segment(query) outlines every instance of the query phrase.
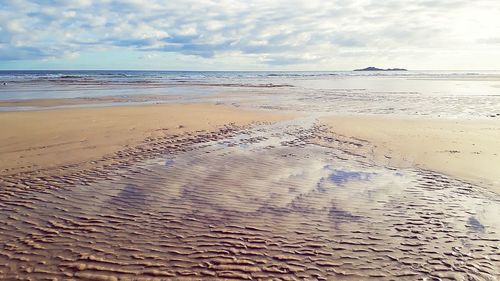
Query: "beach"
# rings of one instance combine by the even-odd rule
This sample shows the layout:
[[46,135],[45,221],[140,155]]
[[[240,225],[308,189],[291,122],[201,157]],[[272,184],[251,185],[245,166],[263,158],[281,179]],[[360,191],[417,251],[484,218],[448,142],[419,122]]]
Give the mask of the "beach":
[[25,281],[302,281],[500,281],[500,1],[487,0],[387,1],[230,1],[92,0],[66,1],[14,0],[0,3],[0,280]]
[[[498,95],[453,94],[450,85],[461,79],[479,88],[491,91],[489,85],[497,83],[497,76],[439,75],[431,94],[425,91],[426,80],[412,80],[406,75],[313,74],[277,73],[272,75],[256,73],[223,74],[221,79],[210,73],[203,79],[183,74],[181,83],[176,75],[157,82],[158,72],[135,78],[133,95],[126,77],[116,83],[105,76],[85,72],[82,80],[72,81],[29,77],[3,90],[7,97],[0,102],[0,221],[0,279],[141,280],[465,280],[494,280],[500,276],[500,223],[496,215],[500,212],[498,164],[500,131]],[[38,89],[41,79],[51,89],[40,99]],[[22,99],[13,99],[13,88],[28,96]],[[89,88],[79,97],[82,85]]]

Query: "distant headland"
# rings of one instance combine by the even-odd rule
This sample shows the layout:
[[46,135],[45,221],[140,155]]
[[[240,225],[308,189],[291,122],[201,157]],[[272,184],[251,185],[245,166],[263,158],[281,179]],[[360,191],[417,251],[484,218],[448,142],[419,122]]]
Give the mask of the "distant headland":
[[385,69],[374,67],[366,67],[368,68],[358,69],[353,70],[356,71],[408,71],[407,69],[399,68],[391,68]]

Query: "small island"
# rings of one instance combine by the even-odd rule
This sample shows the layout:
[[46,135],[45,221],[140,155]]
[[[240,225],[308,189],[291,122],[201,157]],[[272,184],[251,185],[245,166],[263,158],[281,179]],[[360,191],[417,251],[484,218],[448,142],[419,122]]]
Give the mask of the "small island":
[[385,69],[374,67],[366,67],[368,68],[358,69],[353,70],[356,71],[408,71],[407,69],[399,68],[391,68]]

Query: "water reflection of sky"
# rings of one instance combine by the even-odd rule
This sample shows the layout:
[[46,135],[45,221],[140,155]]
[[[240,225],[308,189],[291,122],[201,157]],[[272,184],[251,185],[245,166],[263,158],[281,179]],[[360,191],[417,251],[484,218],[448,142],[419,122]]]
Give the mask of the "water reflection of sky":
[[58,85],[43,87],[35,84],[30,87],[22,87],[12,86],[0,88],[0,100],[24,99],[45,98],[75,98],[96,97],[111,96],[134,95],[182,95],[187,97],[200,96],[213,93],[217,91],[217,87],[189,86],[172,86],[154,87],[130,85],[119,86],[121,87],[102,85],[97,85],[90,87],[80,87],[68,85]]
[[478,220],[474,217],[470,216],[468,220],[467,225],[472,230],[476,232],[478,232],[483,233],[485,230],[485,226]]
[[356,181],[370,181],[373,176],[378,174],[373,172],[364,172],[351,170],[341,169],[334,169],[332,166],[328,165],[324,168],[330,172],[327,179],[337,185],[342,186],[349,182]]
[[125,208],[141,208],[145,205],[147,195],[144,189],[140,186],[132,184],[126,184],[116,195],[110,198],[106,203],[110,206]]
[[173,166],[175,162],[173,159],[166,159],[165,161],[165,165],[166,167]]

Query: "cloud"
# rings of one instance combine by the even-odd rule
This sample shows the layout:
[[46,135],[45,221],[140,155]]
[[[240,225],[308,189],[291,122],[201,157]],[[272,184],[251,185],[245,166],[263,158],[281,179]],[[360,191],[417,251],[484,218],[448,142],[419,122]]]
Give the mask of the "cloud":
[[407,1],[345,0],[323,1],[318,0],[298,1],[272,1],[256,0],[242,1],[224,0],[220,1],[208,0],[165,1],[157,0],[109,0],[103,1],[83,0],[73,1],[51,0],[14,0],[5,2],[0,9],[0,60],[33,60],[64,56],[69,53],[82,53],[98,49],[122,48],[147,53],[165,52],[204,58],[246,57],[259,63],[271,65],[316,64],[330,65],[341,60],[352,60],[354,53],[361,59],[398,53],[398,57],[412,57],[416,52],[420,55],[436,49],[443,50],[464,49],[483,44],[496,44],[494,31],[500,27],[500,21],[497,16],[500,11],[500,2],[487,0],[472,1],[466,0],[435,1],[425,0]]
[[25,60],[42,58],[50,55],[46,53],[38,48],[32,47],[13,47],[6,45],[8,46],[0,46],[0,60],[8,61],[11,60],[19,60],[23,59]]
[[492,37],[490,38],[482,38],[478,40],[478,43],[483,44],[489,44],[493,45],[500,44],[500,37]]

